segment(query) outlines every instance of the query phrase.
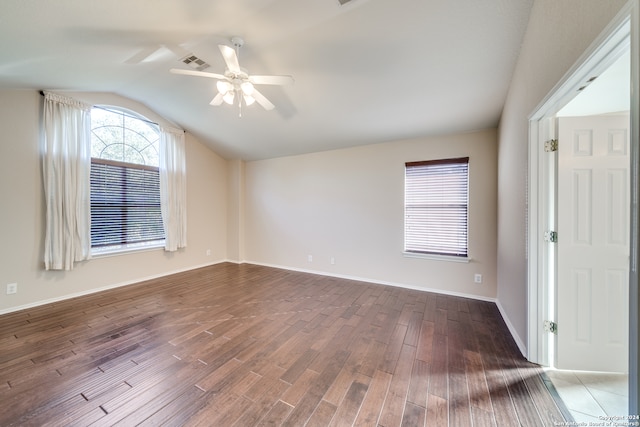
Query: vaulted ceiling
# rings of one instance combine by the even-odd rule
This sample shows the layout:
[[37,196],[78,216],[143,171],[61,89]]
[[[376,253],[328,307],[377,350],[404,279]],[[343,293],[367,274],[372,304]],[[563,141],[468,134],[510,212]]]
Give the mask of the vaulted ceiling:
[[[0,7],[0,88],[24,88],[70,91],[112,92],[139,101],[200,139],[225,158],[262,159],[416,137],[461,132],[494,127],[498,124],[533,0],[350,0],[294,0],[2,0]],[[191,52],[211,65],[206,71],[223,74],[226,67],[217,44],[230,44],[231,36],[240,36],[246,41],[239,54],[240,65],[253,74],[291,74],[296,82],[291,86],[259,86],[261,92],[277,106],[268,112],[256,104],[243,108],[241,119],[237,105],[209,106],[216,93],[215,80],[171,74],[169,68],[189,68],[180,62],[181,57]]]

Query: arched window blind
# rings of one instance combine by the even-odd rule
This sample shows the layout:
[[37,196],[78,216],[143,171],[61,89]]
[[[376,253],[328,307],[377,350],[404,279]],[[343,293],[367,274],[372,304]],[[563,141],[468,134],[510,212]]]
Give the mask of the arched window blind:
[[468,171],[469,157],[461,158],[405,163],[405,252],[467,257],[468,253]]

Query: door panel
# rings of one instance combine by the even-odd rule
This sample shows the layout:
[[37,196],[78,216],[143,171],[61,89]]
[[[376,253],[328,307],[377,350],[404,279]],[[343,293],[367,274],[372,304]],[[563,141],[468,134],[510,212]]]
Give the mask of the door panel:
[[626,372],[628,368],[628,306],[629,174],[629,114],[560,118],[558,122],[559,145],[558,166],[558,256],[557,282],[558,344],[557,367],[563,369]]

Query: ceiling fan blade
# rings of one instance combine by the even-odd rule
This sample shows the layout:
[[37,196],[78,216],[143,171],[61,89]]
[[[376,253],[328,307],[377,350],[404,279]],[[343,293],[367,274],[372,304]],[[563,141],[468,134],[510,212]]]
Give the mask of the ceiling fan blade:
[[166,55],[168,51],[180,59],[190,53],[179,46],[174,44],[158,44],[156,45],[148,46],[140,50],[124,62],[127,64],[137,64],[150,61],[164,54]]
[[294,83],[293,77],[288,75],[249,75],[249,81],[253,83],[259,85],[289,85]]
[[275,107],[273,103],[272,103],[261,93],[258,90],[254,89],[251,95],[265,110],[271,110]]
[[189,51],[185,50],[185,49],[178,45],[172,44],[164,44],[163,47],[164,47],[170,51],[178,58],[183,58],[189,54]]
[[138,64],[145,61],[157,52],[162,49],[162,45],[154,45],[156,46],[151,46],[140,50],[135,54],[123,62],[126,64]]
[[169,70],[172,74],[177,74],[193,76],[204,77],[216,79],[227,79],[224,75],[214,73],[192,70],[188,70],[176,68],[173,68]]
[[239,74],[241,71],[236,53],[234,49],[229,46],[225,45],[218,45],[226,64],[229,71],[235,74]]
[[211,100],[210,105],[214,106],[218,106],[222,104],[223,100],[223,94],[219,93]]

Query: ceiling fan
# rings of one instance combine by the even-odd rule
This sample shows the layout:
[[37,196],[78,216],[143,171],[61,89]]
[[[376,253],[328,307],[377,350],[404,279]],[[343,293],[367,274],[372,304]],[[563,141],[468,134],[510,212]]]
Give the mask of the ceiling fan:
[[239,66],[238,55],[239,50],[244,44],[244,40],[239,37],[233,37],[231,41],[235,48],[225,45],[218,45],[226,64],[225,74],[219,74],[203,71],[174,68],[170,69],[170,73],[210,78],[219,80],[216,85],[218,92],[209,105],[217,106],[226,103],[232,105],[237,101],[241,112],[243,100],[247,106],[256,102],[267,110],[272,110],[275,106],[265,96],[256,89],[254,85],[288,85],[293,83],[294,79],[287,75],[249,75],[247,71]]

